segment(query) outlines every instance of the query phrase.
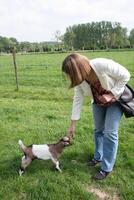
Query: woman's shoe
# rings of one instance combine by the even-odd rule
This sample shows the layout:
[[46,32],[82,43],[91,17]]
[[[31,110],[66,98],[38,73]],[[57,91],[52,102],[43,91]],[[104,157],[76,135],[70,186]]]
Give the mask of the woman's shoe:
[[94,179],[95,178],[97,180],[101,180],[105,179],[110,172],[102,171],[104,170],[99,170],[95,175]]
[[102,161],[99,161],[93,158],[90,162],[89,160],[89,164],[88,162],[89,166],[95,166]]

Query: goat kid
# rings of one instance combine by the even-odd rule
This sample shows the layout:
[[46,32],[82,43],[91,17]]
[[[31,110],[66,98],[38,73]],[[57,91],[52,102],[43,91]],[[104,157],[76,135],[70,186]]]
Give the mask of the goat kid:
[[24,173],[26,169],[34,159],[38,159],[47,160],[51,159],[52,161],[55,165],[56,169],[60,172],[62,172],[59,166],[59,159],[63,150],[65,147],[70,145],[70,139],[67,137],[63,137],[60,141],[54,144],[46,144],[38,145],[34,144],[29,146],[25,146],[21,140],[18,141],[20,148],[24,154],[21,161],[21,166],[19,170],[19,174],[20,176]]

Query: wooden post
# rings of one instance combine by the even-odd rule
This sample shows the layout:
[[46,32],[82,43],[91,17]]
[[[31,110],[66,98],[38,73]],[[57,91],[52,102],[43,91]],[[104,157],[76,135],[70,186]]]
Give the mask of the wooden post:
[[16,50],[14,46],[13,51],[13,61],[15,72],[16,86],[17,92],[19,90],[18,77],[17,69],[16,60]]

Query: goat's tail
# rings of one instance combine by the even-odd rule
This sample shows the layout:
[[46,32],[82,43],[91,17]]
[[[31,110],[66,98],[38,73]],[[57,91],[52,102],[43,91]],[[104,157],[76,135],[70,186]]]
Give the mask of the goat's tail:
[[20,139],[18,142],[18,143],[22,151],[25,153],[26,147]]

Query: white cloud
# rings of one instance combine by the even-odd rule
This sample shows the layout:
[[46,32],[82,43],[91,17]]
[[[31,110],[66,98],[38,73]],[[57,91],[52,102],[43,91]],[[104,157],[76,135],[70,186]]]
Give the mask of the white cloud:
[[102,20],[115,22],[113,21],[121,22],[122,26],[127,27],[130,31],[134,26],[134,19],[133,15],[134,1],[132,0],[113,0],[112,3],[107,0],[70,0],[72,1],[64,0],[16,0],[12,1],[8,0],[0,0],[0,36],[14,37],[21,41],[27,40],[30,41],[40,41],[51,40],[55,31],[60,30],[63,34],[66,28],[70,25],[81,23],[85,23],[95,21],[102,21]]

